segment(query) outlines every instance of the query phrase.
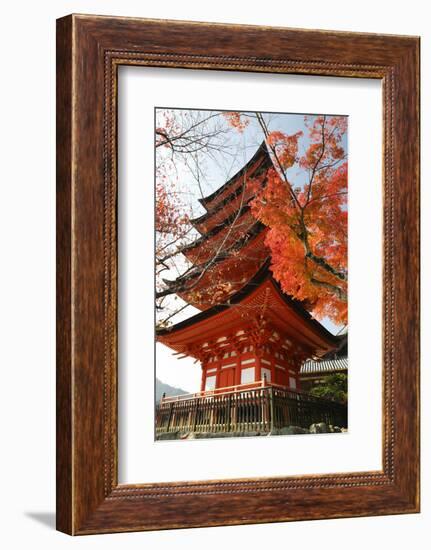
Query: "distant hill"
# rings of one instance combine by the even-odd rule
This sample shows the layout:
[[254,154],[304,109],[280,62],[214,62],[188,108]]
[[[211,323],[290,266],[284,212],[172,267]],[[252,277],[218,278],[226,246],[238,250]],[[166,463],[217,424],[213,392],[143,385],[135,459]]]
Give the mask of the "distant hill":
[[180,388],[173,387],[160,381],[157,377],[156,380],[156,402],[159,402],[164,392],[168,396],[173,396],[182,395],[190,393]]

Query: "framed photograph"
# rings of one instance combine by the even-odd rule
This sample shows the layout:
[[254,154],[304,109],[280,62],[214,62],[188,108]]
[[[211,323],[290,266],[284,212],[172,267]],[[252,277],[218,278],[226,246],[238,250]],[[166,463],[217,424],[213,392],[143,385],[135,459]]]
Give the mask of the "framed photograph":
[[419,39],[415,37],[108,17],[72,15],[57,20],[57,528],[69,535],[419,512]]

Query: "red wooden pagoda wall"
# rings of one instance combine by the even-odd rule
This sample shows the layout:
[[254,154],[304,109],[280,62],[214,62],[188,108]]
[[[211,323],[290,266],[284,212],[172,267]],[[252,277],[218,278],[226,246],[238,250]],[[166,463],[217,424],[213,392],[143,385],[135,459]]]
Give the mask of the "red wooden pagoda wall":
[[281,352],[274,352],[265,346],[257,351],[250,345],[244,347],[241,352],[229,351],[225,353],[226,357],[216,357],[202,365],[202,372],[201,391],[235,386],[250,383],[262,381],[266,374],[266,382],[299,389],[299,377],[300,361],[296,361]]

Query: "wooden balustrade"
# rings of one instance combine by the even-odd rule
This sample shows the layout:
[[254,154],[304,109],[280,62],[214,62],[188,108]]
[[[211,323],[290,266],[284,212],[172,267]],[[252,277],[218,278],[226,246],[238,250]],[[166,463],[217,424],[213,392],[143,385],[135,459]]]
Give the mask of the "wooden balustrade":
[[330,400],[319,398],[303,392],[274,385],[263,385],[259,383],[257,387],[239,386],[207,392],[174,398],[165,398],[156,406],[156,435],[164,433],[175,432],[183,433],[198,432],[208,433],[227,432],[234,434],[249,432],[268,433],[289,426],[307,428],[314,423],[324,422],[329,425],[347,427],[347,406]]

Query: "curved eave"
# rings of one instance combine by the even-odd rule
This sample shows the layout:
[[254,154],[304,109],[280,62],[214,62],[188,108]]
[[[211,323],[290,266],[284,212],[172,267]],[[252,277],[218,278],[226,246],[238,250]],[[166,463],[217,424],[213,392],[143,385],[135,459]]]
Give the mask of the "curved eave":
[[[231,249],[232,252],[236,252],[247,246],[258,238],[265,226],[257,221],[249,232],[237,241],[237,246]],[[196,271],[191,271],[188,275],[180,276],[176,279],[171,281],[164,278],[164,282],[169,288],[180,283],[182,285],[188,281],[193,279],[201,274],[200,266],[194,266],[196,269]],[[219,257],[214,260],[214,264],[218,264],[221,262],[228,260],[232,257],[232,254],[225,256],[222,253]]]
[[310,314],[300,302],[283,293],[279,285],[273,278],[269,269],[270,262],[268,260],[259,270],[253,278],[240,290],[231,296],[229,305],[224,304],[216,305],[185,320],[171,327],[156,331],[157,338],[164,339],[165,336],[172,336],[203,322],[210,320],[214,317],[227,310],[231,310],[236,304],[239,304],[251,295],[262,284],[269,279],[282,301],[300,317],[304,320],[311,329],[329,346],[336,346],[340,339],[333,335],[315,319]]
[[214,200],[233,184],[252,166],[261,158],[266,159],[272,164],[272,161],[268,152],[265,141],[263,141],[251,159],[233,176],[213,193],[205,197],[197,199],[200,203],[207,211],[207,212],[198,218],[191,220],[191,224],[198,223],[211,213],[208,210],[208,204]]
[[[183,254],[189,259],[188,253],[195,251],[195,249],[200,247],[209,241],[214,237],[219,234],[222,230],[228,226],[228,222],[216,227],[213,231],[209,232],[196,240],[180,249],[179,251]],[[244,239],[243,247],[249,240],[244,237],[257,235],[259,233],[264,230],[265,226],[259,221],[256,221],[252,226],[251,223],[246,235],[240,237]],[[241,214],[241,217],[237,219],[239,223],[239,221],[244,214]]]
[[[195,218],[194,220],[190,220],[190,222],[197,231],[204,237],[211,234],[216,233],[225,227],[233,218],[234,220],[239,211],[241,217],[250,207],[248,203],[251,199],[251,196],[247,200],[246,204],[243,205],[241,209],[237,208],[227,216],[217,223],[213,228],[208,231],[200,230],[198,226],[203,222],[209,220],[212,216],[224,208],[217,208],[217,211],[212,212],[208,212],[199,218]],[[226,199],[226,204],[235,199],[236,197],[229,195]]]

